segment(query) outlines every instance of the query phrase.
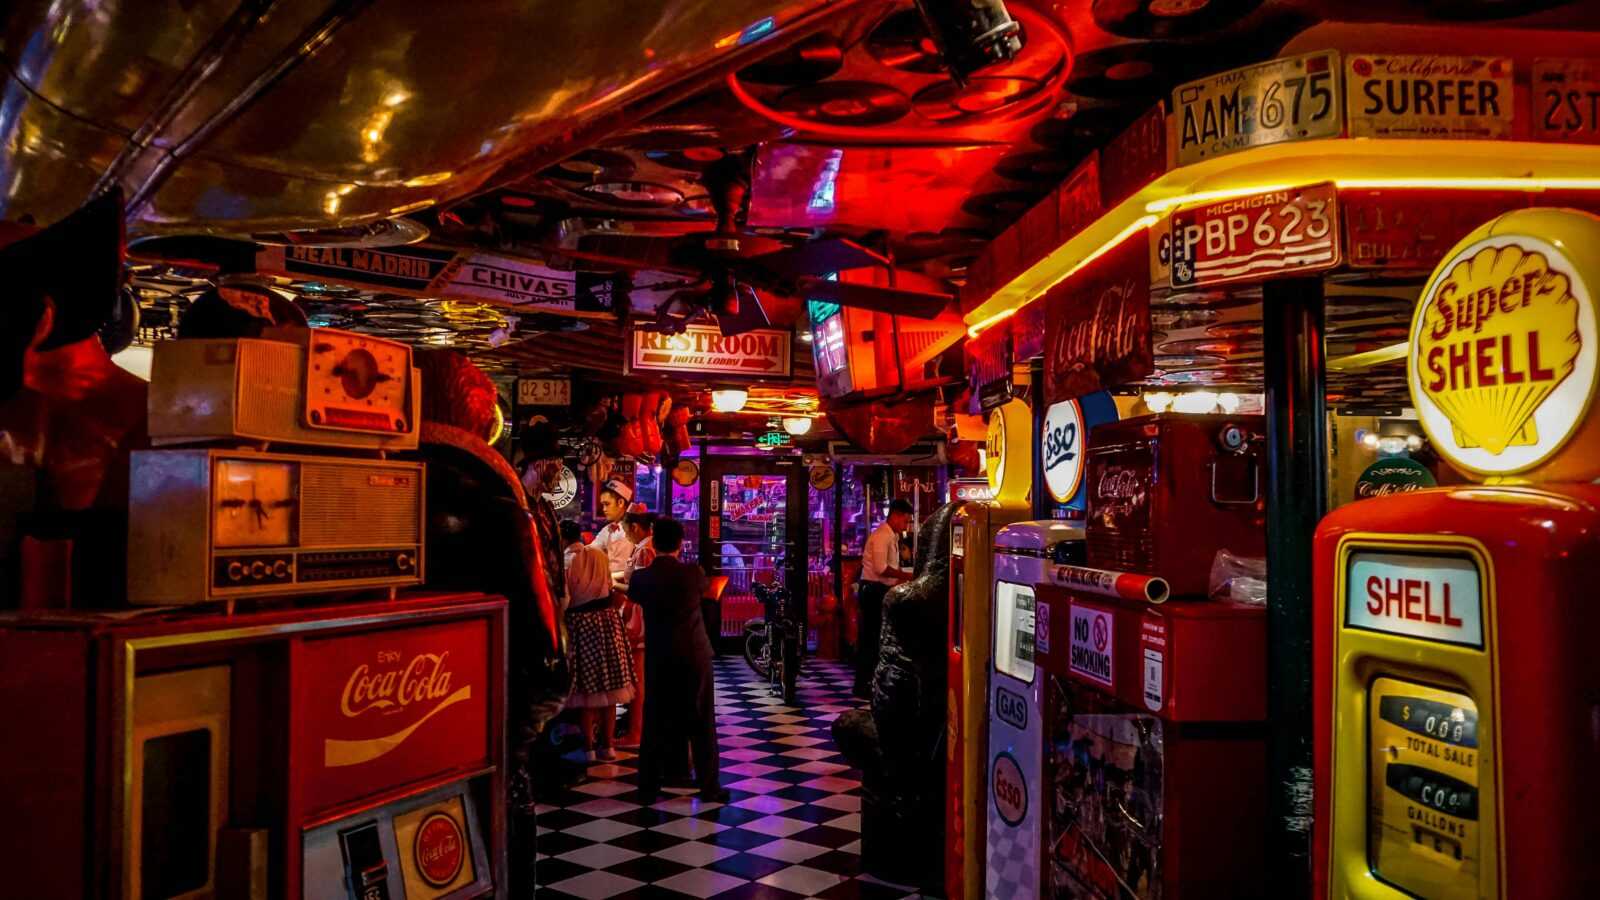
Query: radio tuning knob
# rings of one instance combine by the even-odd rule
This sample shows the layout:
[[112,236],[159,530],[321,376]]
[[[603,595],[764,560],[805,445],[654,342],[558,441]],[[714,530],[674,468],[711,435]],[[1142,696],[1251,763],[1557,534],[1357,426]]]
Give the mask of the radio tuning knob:
[[244,575],[244,566],[238,561],[233,561],[228,564],[227,573],[229,579],[236,582],[241,580]]
[[256,560],[250,564],[250,572],[252,579],[259,580],[265,575],[267,568],[265,564],[260,560]]
[[395,558],[395,565],[398,570],[402,572],[406,572],[410,570],[412,561],[409,555],[404,553],[399,553]]
[[272,574],[278,579],[286,578],[288,574],[288,564],[286,560],[279,559],[272,565]]

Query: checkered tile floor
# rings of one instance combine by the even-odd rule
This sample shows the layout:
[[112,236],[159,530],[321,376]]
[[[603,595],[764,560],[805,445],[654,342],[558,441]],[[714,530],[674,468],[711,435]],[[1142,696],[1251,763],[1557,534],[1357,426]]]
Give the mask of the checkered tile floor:
[[590,766],[590,780],[569,791],[558,804],[538,807],[539,899],[623,897],[770,898],[903,898],[915,895],[912,889],[884,884],[860,873],[859,772],[849,768],[832,743],[830,728],[838,714],[860,704],[850,696],[852,673],[847,664],[807,659],[795,707],[785,706],[749,669],[742,658],[716,660],[718,734],[721,747],[722,781],[732,794],[729,804],[702,803],[687,788],[647,808],[639,806],[632,757],[620,751],[617,763]]

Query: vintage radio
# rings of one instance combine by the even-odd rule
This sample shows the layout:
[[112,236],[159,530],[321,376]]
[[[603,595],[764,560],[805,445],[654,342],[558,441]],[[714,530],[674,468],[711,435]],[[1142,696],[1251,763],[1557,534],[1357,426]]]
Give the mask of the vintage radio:
[[414,462],[274,454],[249,450],[197,449],[136,450],[131,462],[128,589],[130,603],[162,605],[257,595],[325,592],[357,588],[421,584],[422,577],[424,466]]
[[1161,576],[1170,583],[1172,597],[1204,596],[1214,555],[1221,548],[1240,556],[1260,557],[1265,555],[1262,445],[1265,421],[1259,416],[1230,416],[1161,414],[1108,423],[1094,428],[1087,456],[1088,488],[1087,559],[1090,567]]
[[149,432],[154,445],[190,444],[207,441],[249,441],[380,450],[415,449],[420,428],[420,389],[410,347],[405,344],[331,329],[284,330],[284,339],[195,339],[158,342],[154,348],[149,393]]

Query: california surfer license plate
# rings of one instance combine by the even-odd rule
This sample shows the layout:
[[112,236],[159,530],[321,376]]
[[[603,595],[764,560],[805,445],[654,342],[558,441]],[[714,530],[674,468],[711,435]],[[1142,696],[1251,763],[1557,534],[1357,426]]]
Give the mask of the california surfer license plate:
[[1181,166],[1261,145],[1338,136],[1343,128],[1339,54],[1332,51],[1321,51],[1230,71],[1177,87],[1172,97],[1176,123],[1177,163]]
[[1271,191],[1221,200],[1174,211],[1171,220],[1171,283],[1173,288],[1186,288],[1287,275],[1330,268],[1339,263],[1340,249],[1337,191],[1331,182],[1304,187]]

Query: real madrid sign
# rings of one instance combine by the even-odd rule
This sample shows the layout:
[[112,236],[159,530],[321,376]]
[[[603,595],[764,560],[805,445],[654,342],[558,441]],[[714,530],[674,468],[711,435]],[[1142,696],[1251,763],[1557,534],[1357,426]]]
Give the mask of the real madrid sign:
[[1594,478],[1600,471],[1600,453],[1594,452],[1600,430],[1586,421],[1597,378],[1597,323],[1591,284],[1600,274],[1600,218],[1572,210],[1534,209],[1513,212],[1495,219],[1463,239],[1435,271],[1419,302],[1411,328],[1408,367],[1409,386],[1418,415],[1435,448],[1456,467],[1482,477],[1518,476],[1538,480]]

